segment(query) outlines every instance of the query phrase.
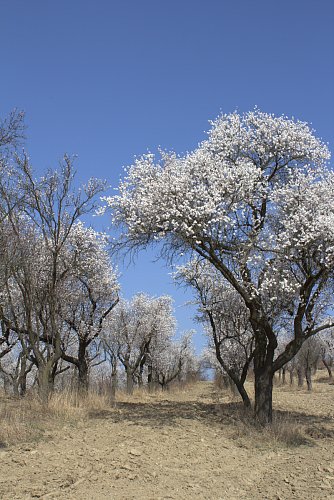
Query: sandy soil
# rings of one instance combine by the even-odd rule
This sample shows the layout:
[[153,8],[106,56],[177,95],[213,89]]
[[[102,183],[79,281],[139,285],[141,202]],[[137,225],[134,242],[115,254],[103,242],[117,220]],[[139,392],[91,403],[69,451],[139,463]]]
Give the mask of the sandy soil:
[[236,412],[240,412],[240,405],[227,394],[219,398],[211,383],[199,383],[185,391],[147,397],[143,401],[121,402],[116,407],[93,412],[88,420],[47,433],[37,442],[0,450],[0,499],[7,500],[40,498],[61,499],[143,499],[147,500],[170,499],[277,499],[334,499],[334,386],[324,382],[315,384],[313,394],[283,386],[275,389],[275,405],[278,422],[276,434],[259,431],[248,425],[239,423]]

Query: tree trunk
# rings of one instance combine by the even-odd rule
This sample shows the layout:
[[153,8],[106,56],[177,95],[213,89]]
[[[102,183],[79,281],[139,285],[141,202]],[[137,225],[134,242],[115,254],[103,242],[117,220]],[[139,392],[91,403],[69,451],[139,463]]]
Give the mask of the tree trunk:
[[19,387],[19,392],[21,397],[25,396],[27,388],[27,376],[30,370],[26,368],[26,358],[22,358],[21,361],[20,373],[18,381]]
[[307,383],[307,387],[308,391],[312,391],[312,371],[310,366],[307,366],[305,370],[305,375]]
[[54,364],[50,374],[50,376],[52,383],[52,390],[54,389],[55,383],[55,379],[57,374],[58,364],[59,360],[57,360]]
[[237,389],[244,403],[245,407],[250,407],[251,403],[244,385],[246,378],[248,370],[250,358],[244,366],[243,371],[241,375],[228,368],[224,361],[220,351],[220,345],[218,342],[216,337],[214,337],[215,346],[217,359],[221,366],[225,371],[228,375],[221,374],[222,382],[223,380],[224,385],[231,388],[231,381],[233,385],[232,389],[234,390]]
[[111,397],[112,401],[114,401],[116,396],[117,382],[117,363],[116,359],[113,359],[112,363],[111,380]]
[[10,392],[10,387],[11,385],[9,377],[6,375],[4,375],[3,380],[4,386],[4,390],[6,394]]
[[126,370],[126,386],[127,394],[132,395],[133,393],[133,375],[130,368],[127,365]]
[[54,381],[52,375],[52,369],[47,363],[46,365],[38,367],[38,393],[41,400],[43,404],[47,404],[49,400],[50,395],[53,389],[53,385]]
[[[257,328],[257,333],[255,339],[254,368],[255,403],[254,407],[255,413],[255,417],[260,424],[264,426],[272,422],[272,398],[274,371],[273,367],[275,350],[277,346],[277,341],[275,336],[268,329],[265,325],[261,325],[259,321],[255,321],[255,325]],[[253,328],[255,332],[254,325]]]
[[284,366],[282,369],[282,385],[285,385],[286,383],[286,369]]
[[261,424],[265,425],[272,422],[272,402],[273,380],[273,374],[271,369],[265,368],[267,369],[256,370],[254,371],[255,379],[255,416]]
[[78,369],[78,389],[80,393],[84,395],[87,394],[89,386],[89,369],[88,364],[86,358],[79,358]]
[[164,375],[163,377],[162,375],[162,377],[161,381],[159,376],[158,382],[161,387],[161,390],[164,391],[166,390],[167,386],[166,380]]
[[87,394],[89,386],[89,367],[86,355],[87,345],[84,339],[79,339],[78,356],[78,365],[77,363],[78,371],[78,387],[79,393],[83,394]]
[[243,403],[246,408],[250,408],[251,406],[251,402],[247,392],[245,389],[244,385],[241,383],[237,383],[233,382],[236,387],[243,401]]
[[20,393],[19,384],[18,380],[13,380],[13,384],[12,385],[13,389],[13,393],[14,397],[20,398],[18,397],[20,397]]
[[148,371],[147,378],[148,388],[149,392],[153,392],[154,387],[153,372],[153,368],[151,364],[149,362],[148,367]]
[[290,385],[293,385],[294,381],[294,374],[293,370],[291,370],[289,371],[290,379]]
[[328,375],[331,380],[333,378],[332,371],[330,366],[325,359],[322,359],[322,361],[328,372]]
[[146,361],[146,356],[144,355],[140,363],[139,368],[138,380],[138,384],[141,388],[143,385],[143,374],[144,368]]
[[303,370],[300,368],[297,369],[298,383],[298,387],[302,387],[303,385],[304,379]]

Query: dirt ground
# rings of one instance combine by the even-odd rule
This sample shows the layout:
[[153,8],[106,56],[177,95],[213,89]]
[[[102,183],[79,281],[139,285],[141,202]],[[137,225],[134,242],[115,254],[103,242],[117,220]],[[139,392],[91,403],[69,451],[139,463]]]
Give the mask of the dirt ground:
[[320,380],[314,384],[314,393],[285,386],[275,388],[274,396],[276,413],[274,431],[262,431],[245,422],[240,403],[226,392],[220,396],[209,382],[198,383],[187,390],[136,398],[132,401],[125,399],[114,407],[92,411],[88,419],[47,432],[37,441],[0,449],[0,499],[7,500],[40,498],[93,500],[104,499],[143,499],[147,500],[170,499],[222,499],[227,500],[238,499],[334,499],[334,386]]

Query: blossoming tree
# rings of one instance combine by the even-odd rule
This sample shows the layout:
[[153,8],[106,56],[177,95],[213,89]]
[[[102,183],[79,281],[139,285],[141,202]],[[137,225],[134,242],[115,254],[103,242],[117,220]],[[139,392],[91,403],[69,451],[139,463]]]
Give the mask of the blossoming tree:
[[[255,376],[255,415],[264,424],[272,421],[272,390],[274,373],[294,356],[307,338],[331,326],[329,303],[324,292],[333,269],[334,259],[334,174],[325,166],[330,156],[327,146],[320,141],[306,123],[261,112],[256,109],[243,115],[236,113],[223,115],[213,122],[208,137],[192,152],[182,157],[163,152],[158,162],[152,154],[147,154],[135,161],[120,184],[119,194],[106,200],[113,213],[114,221],[124,228],[123,243],[133,248],[164,239],[166,250],[174,254],[183,251],[194,252],[210,262],[239,294],[248,309],[255,338],[254,372]],[[294,336],[282,353],[275,357],[278,333],[274,314],[276,307],[285,312]]]
[[87,392],[89,383],[89,370],[92,358],[98,357],[99,352],[93,354],[89,352],[90,347],[97,341],[106,323],[106,319],[118,302],[119,287],[117,273],[111,263],[107,248],[107,242],[105,236],[91,228],[85,227],[81,221],[73,225],[63,254],[64,266],[69,269],[63,288],[63,292],[59,307],[60,315],[64,322],[64,330],[67,330],[67,334],[63,335],[62,350],[62,359],[74,365],[78,371],[78,384],[80,391]]
[[145,363],[148,365],[149,375],[152,371],[151,350],[151,345],[155,344],[156,337],[169,339],[175,330],[175,319],[172,312],[172,301],[170,296],[150,297],[143,293],[136,294],[129,302],[122,298],[115,308],[112,315],[107,319],[107,323],[103,333],[104,342],[112,349],[124,368],[126,373],[127,391],[130,395],[133,391],[134,379],[137,373],[140,383],[142,380],[142,375]]
[[192,342],[193,331],[183,332],[183,336],[177,341],[170,337],[164,337],[160,335],[156,338],[150,353],[150,362],[152,366],[153,376],[153,381],[160,386],[162,390],[166,390],[175,379],[182,380],[186,380],[188,374],[199,369],[196,365],[196,358]]

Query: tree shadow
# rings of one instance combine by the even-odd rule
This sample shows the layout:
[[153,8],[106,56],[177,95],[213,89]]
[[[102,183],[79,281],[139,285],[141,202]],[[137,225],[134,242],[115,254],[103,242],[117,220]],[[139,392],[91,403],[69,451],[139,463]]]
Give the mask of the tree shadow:
[[[115,423],[121,423],[125,421],[134,425],[147,426],[152,428],[175,427],[184,427],[186,422],[196,421],[204,423],[208,427],[214,427],[219,431],[238,429],[242,423],[244,433],[261,432],[261,426],[254,420],[252,410],[245,408],[241,402],[205,402],[196,400],[184,402],[167,400],[156,402],[119,402],[113,409],[90,411],[90,418],[97,419],[107,419]],[[280,410],[273,411],[273,423],[280,426],[284,432],[284,427],[293,429],[297,432],[303,430],[303,439],[298,440],[298,444],[314,444],[309,438],[316,440],[323,439],[334,439],[334,419],[330,416],[321,416],[310,413]]]
[[157,402],[150,402],[146,403],[140,402],[118,402],[112,410],[99,410],[90,412],[89,417],[97,419],[109,419],[116,423],[122,422],[126,421],[138,425],[147,425],[153,428],[160,428],[164,426],[178,425],[180,420],[204,421],[210,423],[220,424],[219,410],[219,404],[209,403],[194,401],[181,402],[177,401],[164,400]]
[[323,376],[321,377],[316,379],[313,383],[316,384],[323,384],[334,385],[334,379],[329,377],[330,376]]

